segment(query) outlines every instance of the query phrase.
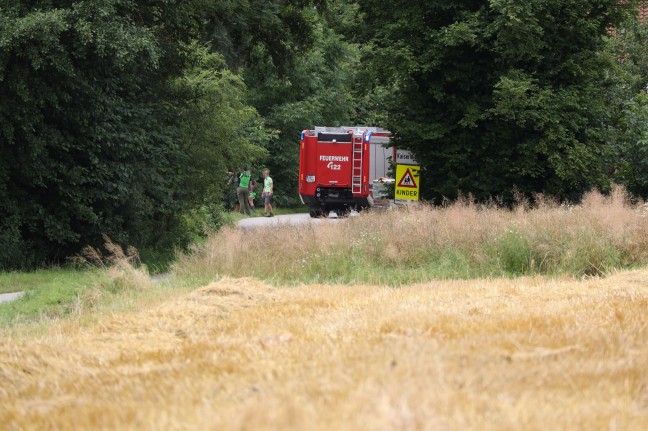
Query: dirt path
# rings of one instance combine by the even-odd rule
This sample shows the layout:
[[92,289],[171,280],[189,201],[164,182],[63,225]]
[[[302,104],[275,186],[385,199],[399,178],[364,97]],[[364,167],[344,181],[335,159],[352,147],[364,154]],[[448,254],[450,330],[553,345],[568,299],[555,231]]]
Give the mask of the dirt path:
[[0,429],[56,429],[307,430],[578,429],[648,430],[648,270],[621,274],[608,279],[580,282],[534,279],[433,283],[402,288],[309,286],[296,288],[272,288],[255,280],[225,280],[139,313],[109,316],[88,328],[80,328],[72,322],[54,324],[45,335],[0,339]]

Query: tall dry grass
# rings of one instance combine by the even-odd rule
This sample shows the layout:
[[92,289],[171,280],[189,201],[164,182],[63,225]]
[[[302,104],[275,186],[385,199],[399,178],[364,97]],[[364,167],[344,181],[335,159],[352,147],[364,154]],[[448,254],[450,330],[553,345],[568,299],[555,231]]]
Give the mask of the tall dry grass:
[[568,274],[579,276],[604,274],[612,270],[648,264],[648,219],[644,205],[632,204],[623,188],[616,188],[608,197],[594,191],[587,194],[580,205],[562,205],[539,195],[532,207],[523,201],[511,210],[492,205],[477,205],[465,199],[444,207],[417,206],[386,212],[372,212],[338,223],[330,222],[316,225],[288,226],[252,231],[246,231],[230,228],[216,234],[192,253],[180,256],[174,270],[180,275],[227,276],[253,276],[282,283],[317,282],[400,284],[423,281],[435,278],[465,278],[511,276],[535,274]]
[[103,249],[87,246],[83,248],[81,254],[70,259],[74,264],[83,267],[88,267],[97,272],[97,277],[94,283],[79,293],[72,305],[72,316],[77,317],[81,316],[103,304],[116,301],[124,301],[151,289],[153,283],[146,267],[141,264],[138,250],[130,245],[126,250],[120,245],[113,242],[109,236],[103,235],[104,242]]

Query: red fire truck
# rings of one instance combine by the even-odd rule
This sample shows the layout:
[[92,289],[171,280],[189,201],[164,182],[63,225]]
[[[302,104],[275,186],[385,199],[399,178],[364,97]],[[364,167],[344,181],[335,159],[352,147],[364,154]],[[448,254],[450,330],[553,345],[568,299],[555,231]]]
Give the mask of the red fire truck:
[[372,127],[317,127],[313,130],[304,130],[301,135],[300,149],[299,193],[303,202],[309,206],[311,217],[319,217],[333,211],[340,214],[373,206],[374,202],[373,183],[381,178],[386,178],[394,151],[388,147],[391,133],[384,129]]

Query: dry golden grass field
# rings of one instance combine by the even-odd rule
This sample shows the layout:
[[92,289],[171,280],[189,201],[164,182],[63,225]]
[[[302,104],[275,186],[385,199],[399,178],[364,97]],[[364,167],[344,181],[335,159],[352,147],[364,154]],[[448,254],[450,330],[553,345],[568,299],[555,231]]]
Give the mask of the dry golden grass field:
[[441,281],[401,287],[308,285],[290,288],[270,286],[252,279],[225,279],[194,291],[149,304],[140,311],[104,315],[82,326],[70,319],[55,322],[40,331],[17,335],[9,330],[0,334],[0,427],[7,429],[336,430],[648,430],[648,269],[584,280],[535,278],[504,280]]

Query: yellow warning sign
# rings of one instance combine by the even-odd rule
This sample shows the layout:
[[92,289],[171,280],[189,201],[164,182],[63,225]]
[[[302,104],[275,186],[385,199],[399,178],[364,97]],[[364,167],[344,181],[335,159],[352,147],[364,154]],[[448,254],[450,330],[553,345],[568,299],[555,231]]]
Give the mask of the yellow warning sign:
[[420,166],[398,165],[396,167],[396,179],[395,200],[419,200],[420,178],[419,174],[420,170]]

